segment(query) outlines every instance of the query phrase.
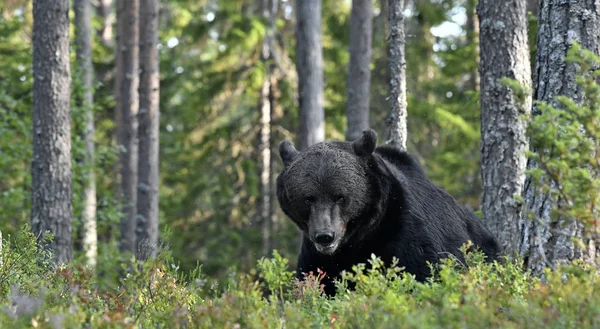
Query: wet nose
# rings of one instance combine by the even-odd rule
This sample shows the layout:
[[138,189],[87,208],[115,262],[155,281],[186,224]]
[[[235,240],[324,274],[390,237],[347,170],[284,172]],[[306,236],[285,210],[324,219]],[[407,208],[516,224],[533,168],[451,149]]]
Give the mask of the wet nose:
[[316,243],[323,244],[329,244],[333,242],[335,238],[335,236],[334,232],[320,232],[316,233],[314,238]]

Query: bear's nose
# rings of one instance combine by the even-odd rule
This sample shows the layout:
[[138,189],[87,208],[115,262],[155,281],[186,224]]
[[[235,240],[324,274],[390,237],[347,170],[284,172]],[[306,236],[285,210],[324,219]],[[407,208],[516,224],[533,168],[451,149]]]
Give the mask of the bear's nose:
[[326,231],[327,232],[320,232],[316,233],[314,237],[315,241],[316,242],[320,244],[329,244],[333,242],[335,238],[335,236],[334,232],[330,232]]

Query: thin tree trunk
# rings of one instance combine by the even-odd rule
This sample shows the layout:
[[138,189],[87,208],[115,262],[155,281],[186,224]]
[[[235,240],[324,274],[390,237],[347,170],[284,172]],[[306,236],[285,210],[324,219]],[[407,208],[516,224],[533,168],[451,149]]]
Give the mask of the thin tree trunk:
[[97,31],[98,36],[104,45],[111,47],[113,42],[113,30],[112,25],[114,19],[112,13],[112,8],[113,0],[98,0],[97,9],[98,16],[102,18],[100,27]]
[[275,66],[273,62],[275,58],[274,54],[275,34],[275,20],[278,8],[278,0],[261,0],[262,15],[269,21],[265,35],[262,52],[262,59],[266,63],[267,71],[263,83],[260,96],[260,139],[259,146],[261,170],[260,179],[260,210],[261,230],[263,242],[263,255],[270,256],[273,249],[273,215],[274,209],[272,206],[272,174],[271,131],[272,115],[274,106],[273,87],[273,82]]
[[74,0],[76,56],[79,66],[79,74],[84,90],[83,98],[80,101],[85,111],[85,129],[83,137],[86,149],[84,163],[86,170],[86,174],[85,185],[83,193],[83,211],[82,215],[83,227],[83,248],[85,252],[87,260],[87,264],[92,267],[96,266],[97,250],[96,207],[96,186],[94,156],[95,151],[94,138],[95,129],[94,124],[93,101],[93,69],[91,48],[92,42],[91,9],[91,0]]
[[[276,194],[276,182],[277,174],[281,169],[279,166],[280,162],[274,154],[277,154],[277,150],[278,144],[271,142],[270,171],[270,205],[271,209],[270,214],[270,222],[272,235],[271,242],[271,250],[279,248],[278,240],[276,239],[276,235],[280,230],[280,224],[278,220],[279,212],[278,202]],[[276,65],[272,64],[273,68],[271,78],[269,96],[271,123],[271,141],[273,141],[273,131],[278,124],[282,116],[280,107],[278,101],[280,96],[280,92],[278,88],[278,84],[281,74],[279,70],[277,70]]]
[[158,244],[159,186],[159,119],[160,115],[159,106],[159,69],[158,34],[159,0],[140,0],[140,75],[139,98],[140,103],[139,120],[139,162],[138,171],[139,177],[137,203],[137,258],[144,259],[155,256]]
[[407,109],[405,43],[406,38],[404,17],[403,13],[405,0],[389,0],[389,21],[390,25],[389,44],[389,58],[390,80],[391,104],[391,113],[386,123],[386,143],[391,144],[400,148],[406,151],[407,135]]
[[33,93],[33,141],[32,182],[31,190],[32,204],[31,218],[33,232],[39,237],[49,231],[55,238],[46,246],[52,248],[56,263],[67,263],[73,259],[72,231],[72,175],[71,152],[70,85],[69,32],[69,0],[43,1],[36,0],[33,4],[33,74],[34,78]]
[[325,136],[325,127],[323,103],[324,99],[323,61],[322,54],[321,17],[322,0],[303,0],[296,2],[296,67],[298,75],[299,91],[299,122],[297,138],[297,149],[303,150],[316,143],[324,141]]
[[[475,51],[475,58],[477,62],[477,65],[479,65],[479,56],[480,50],[478,36],[479,38],[479,22],[476,11],[476,6],[477,0],[467,0],[466,6],[467,22],[466,21],[467,44],[473,46]],[[475,91],[479,91],[480,84],[480,80],[479,75],[477,69],[471,72],[468,83],[469,90]]]
[[[534,99],[557,105],[554,98],[560,94],[569,97],[580,103],[583,97],[581,90],[576,86],[576,66],[572,63],[566,63],[565,58],[570,47],[570,42],[575,41],[596,54],[600,54],[600,3],[596,0],[587,0],[563,2],[540,0],[538,37],[534,81]],[[598,241],[588,240],[583,242],[589,247],[587,254],[572,243],[572,238],[582,238],[582,224],[572,220],[554,217],[551,210],[559,203],[556,199],[536,187],[531,177],[527,176],[523,195],[525,203],[521,221],[522,229],[522,238],[520,250],[527,268],[539,275],[545,267],[553,267],[563,262],[578,259],[582,259],[594,262]],[[537,168],[537,162],[530,160],[527,168]],[[533,115],[540,114],[534,106]]]
[[120,159],[121,192],[124,199],[121,222],[120,250],[124,252],[128,251],[134,254],[136,243],[136,218],[138,147],[138,88],[139,82],[138,78],[139,54],[138,42],[139,38],[138,23],[138,12],[139,4],[138,0],[117,0],[117,14],[116,81],[116,107],[117,117],[118,143],[121,148]]
[[369,128],[369,115],[371,72],[370,68],[372,53],[372,29],[373,13],[371,0],[352,0],[352,6],[350,24],[350,44],[349,48],[350,56],[347,84],[347,100],[346,113],[347,121],[346,140],[351,141],[357,139],[361,136],[363,130]]
[[264,79],[260,95],[260,139],[259,143],[260,165],[260,217],[262,241],[263,255],[268,257],[272,248],[271,225],[271,181],[270,177],[271,153],[271,128],[271,109],[269,100],[270,82],[270,77],[268,74]]
[[508,0],[501,2],[494,0],[480,0],[477,10],[480,24],[481,61],[479,67],[481,78],[481,129],[482,137],[481,150],[483,193],[482,210],[488,226],[508,253],[512,255],[517,254],[520,230],[519,223],[520,203],[514,198],[520,196],[524,186],[524,172],[527,160],[525,152],[528,148],[526,133],[526,121],[521,119],[521,115],[529,115],[531,106],[531,96],[527,95],[523,99],[519,99],[510,88],[502,84],[500,80],[504,77],[515,79],[524,86],[531,86],[531,79],[525,2],[520,0]]
[[532,14],[533,16],[538,17],[539,11],[540,0],[527,0],[527,12]]

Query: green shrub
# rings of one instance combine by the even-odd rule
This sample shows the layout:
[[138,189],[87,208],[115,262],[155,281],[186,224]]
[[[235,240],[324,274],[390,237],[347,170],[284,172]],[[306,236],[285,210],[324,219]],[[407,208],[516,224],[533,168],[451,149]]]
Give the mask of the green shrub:
[[[337,283],[338,295],[334,298],[324,297],[320,283],[323,273],[312,273],[306,281],[300,282],[295,279],[286,259],[275,252],[272,258],[259,260],[257,275],[233,272],[221,284],[204,276],[199,268],[184,276],[167,251],[161,252],[156,259],[143,263],[113,259],[106,257],[98,266],[113,269],[120,264],[123,277],[110,284],[101,284],[95,274],[84,266],[74,265],[55,268],[49,265],[47,253],[40,252],[32,235],[25,226],[18,234],[5,240],[0,271],[0,328],[324,328],[574,328],[596,328],[600,326],[600,282],[595,271],[581,262],[546,271],[547,282],[543,282],[523,271],[517,260],[491,264],[484,262],[481,252],[466,253],[466,264],[459,264],[453,259],[447,259],[436,267],[435,275],[427,282],[422,283],[393,264],[384,264],[375,255],[365,264],[357,265]],[[347,288],[351,283],[355,289]]]

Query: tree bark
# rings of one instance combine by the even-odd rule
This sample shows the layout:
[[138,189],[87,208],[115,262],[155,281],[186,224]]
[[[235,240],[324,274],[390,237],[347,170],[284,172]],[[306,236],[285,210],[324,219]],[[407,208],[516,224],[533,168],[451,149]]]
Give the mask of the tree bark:
[[137,259],[145,259],[155,256],[158,244],[159,210],[159,122],[160,115],[159,106],[159,61],[158,44],[159,0],[140,0],[140,74],[139,97],[139,150],[137,212]]
[[527,0],[527,10],[528,14],[530,12],[533,16],[538,17],[539,11],[540,0]]
[[389,59],[391,104],[391,112],[386,124],[386,143],[396,146],[406,151],[407,135],[407,112],[406,79],[405,42],[406,38],[404,17],[403,13],[405,0],[389,0],[389,23],[390,27],[389,42]]
[[520,196],[524,186],[524,172],[526,165],[526,152],[528,145],[526,134],[526,122],[519,117],[530,114],[531,102],[531,95],[519,99],[512,90],[499,81],[504,77],[515,79],[524,86],[531,86],[531,79],[527,32],[526,3],[521,0],[509,0],[501,2],[494,0],[480,0],[477,8],[480,24],[481,61],[479,67],[481,79],[481,130],[482,136],[481,151],[483,192],[482,207],[483,214],[488,226],[508,253],[513,255],[517,253],[520,230],[519,223],[520,204],[515,197]]
[[[561,1],[540,0],[538,39],[534,77],[534,99],[556,105],[555,96],[562,95],[569,97],[580,103],[583,97],[581,90],[576,86],[576,65],[564,61],[570,46],[570,42],[575,41],[596,54],[600,54],[600,4],[597,0]],[[554,218],[551,212],[559,201],[537,188],[529,175],[526,179],[523,195],[525,204],[521,219],[522,237],[520,248],[526,267],[536,274],[541,274],[543,269],[576,259],[582,259],[594,262],[598,241],[588,240],[583,242],[589,247],[588,254],[573,244],[572,238],[582,238],[582,224],[572,220],[561,218]],[[529,160],[528,168],[537,168],[537,162]],[[534,106],[533,115],[540,114]]]
[[33,74],[34,78],[33,91],[33,141],[32,182],[31,190],[32,204],[31,218],[33,232],[39,237],[48,231],[54,235],[54,240],[43,246],[51,248],[57,263],[67,263],[73,259],[72,233],[72,175],[71,152],[70,83],[69,32],[69,0],[44,1],[36,0],[33,4]]
[[123,206],[121,224],[120,251],[135,253],[136,239],[136,218],[138,147],[138,81],[139,53],[138,42],[139,38],[138,23],[139,0],[117,0],[117,8],[116,87],[116,104],[118,140],[118,144],[121,148],[120,159],[121,193],[123,197]]
[[[466,6],[467,22],[466,21],[467,44],[474,47],[477,64],[479,66],[479,54],[480,50],[478,36],[479,38],[479,22],[476,11],[476,6],[477,0],[467,0]],[[480,80],[479,75],[477,70],[474,70],[470,75],[468,85],[469,90],[478,92],[480,85]]]
[[97,249],[96,208],[96,186],[94,156],[95,151],[94,138],[95,129],[94,124],[93,101],[93,78],[92,49],[91,0],[75,0],[74,5],[75,18],[74,22],[75,28],[76,57],[79,65],[79,76],[83,86],[84,92],[83,97],[79,101],[85,110],[85,129],[83,138],[86,150],[84,161],[86,176],[83,194],[83,211],[82,215],[83,229],[83,248],[85,252],[87,260],[87,264],[92,267],[96,266]]
[[[271,164],[271,108],[269,100],[270,89],[270,74],[267,74],[264,79],[260,95],[260,138],[259,143],[260,165],[260,217],[262,241],[263,253],[264,256],[269,256],[272,248],[271,226],[271,215],[272,211],[271,206],[271,181],[270,176],[271,172],[270,168]],[[271,71],[270,67],[268,70]]]
[[268,257],[271,253],[274,245],[272,236],[274,223],[273,220],[274,209],[272,200],[273,192],[272,151],[272,140],[271,135],[272,115],[274,111],[275,103],[274,92],[275,62],[274,50],[275,40],[275,21],[278,9],[278,0],[262,0],[260,6],[263,15],[268,22],[263,44],[262,53],[262,59],[265,64],[267,72],[266,72],[261,90],[259,103],[260,113],[260,138],[259,142],[260,164],[260,215],[263,255]]
[[298,75],[299,91],[299,120],[297,138],[297,149],[303,150],[316,143],[323,141],[325,137],[325,127],[323,103],[324,99],[323,61],[322,56],[321,16],[322,0],[303,0],[296,2],[296,66]]
[[97,9],[98,14],[102,19],[101,25],[97,32],[98,36],[105,46],[112,46],[113,38],[113,32],[112,25],[113,21],[112,8],[113,0],[98,0]]
[[347,121],[346,140],[351,141],[359,138],[362,134],[363,130],[369,128],[369,115],[371,72],[370,68],[372,53],[372,30],[373,12],[371,0],[352,0],[352,6],[350,24],[350,43],[349,47],[350,57],[348,72],[347,87],[347,105],[346,110]]

